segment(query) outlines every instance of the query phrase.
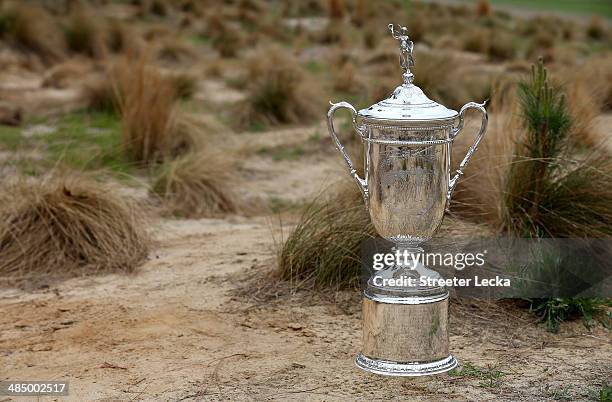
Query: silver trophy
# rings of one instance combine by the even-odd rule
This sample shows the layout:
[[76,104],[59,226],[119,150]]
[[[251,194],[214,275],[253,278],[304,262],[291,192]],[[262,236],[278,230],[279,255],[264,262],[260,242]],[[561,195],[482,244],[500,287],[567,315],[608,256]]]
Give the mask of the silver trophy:
[[[390,26],[391,35],[400,42],[400,64],[403,71],[403,84],[397,87],[388,98],[358,112],[347,102],[333,103],[327,114],[329,132],[337,148],[344,158],[362,193],[373,224],[380,236],[394,244],[394,253],[413,256],[423,252],[421,245],[432,237],[440,225],[456,184],[485,133],[488,119],[484,104],[468,103],[458,112],[429,99],[419,87],[415,86],[410,68],[414,65],[413,48],[405,27]],[[423,265],[419,259],[410,258],[408,262],[394,263],[374,273],[368,281],[363,294],[363,348],[356,358],[357,366],[369,372],[397,376],[419,376],[443,373],[457,366],[457,360],[449,353],[448,320],[448,305],[449,293],[444,286],[421,284],[420,278],[442,278],[439,274]],[[334,111],[345,107],[351,112],[353,126],[365,145],[364,167],[365,177],[360,177],[351,160],[337,136],[333,124]],[[468,109],[475,109],[482,113],[482,121],[479,133],[452,178],[450,170],[452,143],[464,125],[464,115]],[[389,286],[381,284],[381,278],[398,278],[403,277],[415,277],[416,285]]]

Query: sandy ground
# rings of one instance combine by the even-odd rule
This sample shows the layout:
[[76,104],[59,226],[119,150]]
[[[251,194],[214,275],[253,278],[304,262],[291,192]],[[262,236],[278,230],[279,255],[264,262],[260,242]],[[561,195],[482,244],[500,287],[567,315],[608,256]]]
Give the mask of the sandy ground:
[[28,379],[65,380],[70,382],[70,400],[371,400],[375,399],[442,400],[546,400],[558,396],[577,400],[584,399],[603,382],[611,380],[612,362],[609,333],[603,327],[588,331],[580,323],[565,325],[562,334],[551,335],[533,323],[533,318],[523,312],[484,302],[454,301],[451,311],[451,345],[458,360],[505,373],[489,387],[486,378],[442,376],[425,379],[388,379],[364,373],[354,368],[352,360],[360,346],[360,313],[358,292],[343,292],[327,295],[292,292],[288,284],[278,284],[279,297],[257,298],[256,286],[273,266],[273,240],[281,234],[267,218],[238,218],[223,220],[165,220],[156,227],[160,244],[137,274],[74,279],[31,294],[15,290],[1,291],[0,348],[2,379],[24,380]]
[[[70,400],[122,401],[127,400],[413,400],[418,401],[463,400],[591,400],[604,382],[612,382],[612,354],[610,333],[600,326],[588,331],[581,323],[564,324],[561,334],[548,334],[527,312],[497,303],[453,300],[451,311],[451,343],[453,352],[462,363],[469,362],[484,372],[474,376],[440,376],[423,379],[392,379],[367,374],[355,368],[352,361],[360,346],[360,299],[357,291],[323,293],[296,291],[287,282],[266,286],[266,276],[273,271],[276,245],[291,227],[287,225],[280,229],[278,217],[231,217],[223,219],[177,220],[161,219],[151,224],[157,243],[147,262],[133,275],[118,274],[74,279],[29,292],[16,289],[0,289],[0,380],[64,380],[70,382]],[[263,195],[300,199],[312,196],[343,168],[337,159],[314,152],[296,160],[264,161],[271,156],[257,154],[245,162],[245,171],[251,172],[245,192],[259,188]],[[260,136],[244,133],[242,139],[277,146],[278,133],[265,133]],[[308,138],[316,128],[291,131],[285,138]]]
[[[273,215],[249,217],[233,216],[222,219],[182,220],[158,219],[150,224],[157,242],[146,263],[131,275],[118,274],[73,279],[32,291],[9,288],[0,289],[0,380],[54,380],[70,382],[70,397],[56,400],[90,401],[165,400],[171,401],[192,400],[348,400],[475,401],[592,400],[603,383],[612,383],[612,353],[610,332],[600,326],[588,330],[579,322],[564,324],[560,334],[548,334],[527,311],[501,303],[453,300],[450,310],[451,349],[459,361],[480,368],[480,374],[411,379],[382,378],[359,371],[352,362],[360,347],[361,325],[360,297],[357,291],[335,292],[297,292],[289,283],[264,283],[275,268],[276,245],[290,229],[292,221]],[[239,142],[257,151],[242,160],[240,192],[244,198],[277,199],[287,203],[298,203],[312,198],[346,172],[339,155],[333,152],[327,136],[324,122],[311,127],[239,135]],[[0,92],[8,97],[18,89],[27,94],[21,98],[42,108],[52,103],[77,107],[73,89],[47,89],[28,92],[25,80],[20,88],[0,87]],[[289,149],[300,146],[306,148],[305,155],[273,159],[280,146]],[[11,400],[0,396],[0,402]]]

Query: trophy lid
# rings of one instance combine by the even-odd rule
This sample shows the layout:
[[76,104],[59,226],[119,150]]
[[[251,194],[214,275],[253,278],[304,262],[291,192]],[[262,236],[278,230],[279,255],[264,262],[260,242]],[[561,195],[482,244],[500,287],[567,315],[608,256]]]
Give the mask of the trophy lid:
[[400,55],[399,59],[403,72],[404,83],[396,88],[390,96],[390,97],[358,112],[359,116],[367,119],[405,121],[446,120],[455,118],[459,114],[455,110],[449,109],[442,105],[428,98],[420,88],[412,83],[414,76],[410,70],[414,63],[412,52],[414,47],[413,42],[409,40],[406,27],[396,27],[392,24],[389,24],[389,28],[394,38],[400,40]]

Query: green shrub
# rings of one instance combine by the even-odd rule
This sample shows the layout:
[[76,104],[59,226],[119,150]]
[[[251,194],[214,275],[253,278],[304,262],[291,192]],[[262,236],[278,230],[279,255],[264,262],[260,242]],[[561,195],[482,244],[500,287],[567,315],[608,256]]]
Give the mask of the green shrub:
[[[515,145],[515,156],[508,173],[503,202],[503,218],[505,230],[522,237],[603,237],[612,235],[612,188],[609,184],[612,177],[612,159],[606,154],[599,151],[592,151],[576,160],[577,151],[569,137],[571,130],[572,121],[560,88],[550,85],[542,60],[533,67],[531,81],[519,83],[519,97],[524,123],[525,137]],[[607,302],[599,299],[577,298],[543,298],[531,300],[531,310],[540,316],[549,330],[557,332],[561,321],[580,315],[586,322],[590,322],[594,314],[600,311]],[[565,278],[555,278],[556,283],[562,283]]]
[[516,147],[514,160],[508,174],[504,204],[504,227],[514,233],[525,236],[568,237],[598,237],[612,234],[612,188],[607,184],[612,176],[612,161],[607,154],[595,151],[576,160],[569,136],[572,122],[562,93],[559,88],[549,86],[546,72],[541,61],[533,71],[532,81],[519,83],[519,95],[525,126],[525,137]]
[[549,332],[558,332],[562,322],[572,318],[581,317],[587,327],[590,326],[595,316],[605,313],[607,307],[610,307],[610,302],[599,298],[546,298],[531,300],[530,310],[539,316]]

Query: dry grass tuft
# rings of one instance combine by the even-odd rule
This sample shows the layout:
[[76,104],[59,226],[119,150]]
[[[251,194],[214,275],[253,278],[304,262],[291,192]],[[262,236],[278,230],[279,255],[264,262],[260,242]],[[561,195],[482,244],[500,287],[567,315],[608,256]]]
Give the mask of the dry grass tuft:
[[224,21],[222,15],[218,14],[212,14],[207,20],[207,26],[204,34],[211,39],[211,43],[214,49],[218,51],[220,56],[224,58],[232,58],[237,56],[239,50],[243,49],[244,39],[241,32],[238,29]]
[[181,99],[190,99],[195,93],[197,89],[197,77],[191,73],[183,72],[178,72],[168,75],[171,81],[174,88],[175,96]]
[[[486,136],[471,160],[453,195],[451,203],[451,211],[472,222],[485,223],[497,230],[501,227],[501,213],[500,208],[505,178],[512,159],[514,143],[520,135],[518,127],[518,121],[512,107],[500,101],[496,94],[492,103],[497,106],[491,115]],[[453,145],[453,169],[456,169],[473,141],[473,134],[477,128],[469,123],[462,133],[458,136]],[[467,114],[468,123],[478,120],[478,115]],[[515,99],[511,94],[510,98]]]
[[486,54],[489,50],[489,33],[487,29],[481,28],[475,28],[467,31],[467,32],[463,38],[463,50],[470,52]]
[[43,79],[42,86],[49,88],[67,88],[82,80],[84,76],[91,72],[92,66],[88,63],[77,60],[68,60],[68,61],[55,65],[47,71]]
[[591,39],[597,40],[601,40],[606,38],[607,34],[606,27],[604,23],[600,17],[594,15],[591,19],[586,31],[587,37]]
[[163,165],[153,185],[153,192],[161,198],[166,212],[172,215],[190,218],[197,218],[215,216],[227,213],[235,213],[239,210],[235,196],[230,190],[236,179],[233,174],[235,167],[226,153],[216,152],[201,152],[189,153],[177,159],[168,162]]
[[281,49],[271,48],[262,52],[247,62],[247,97],[239,106],[239,124],[241,128],[248,128],[257,125],[270,125],[294,123],[310,123],[321,117],[320,90],[317,84],[299,64],[296,60]]
[[184,63],[194,63],[198,58],[198,54],[191,46],[180,42],[180,39],[176,38],[169,39],[165,39],[157,51],[157,59],[163,62],[170,63],[175,63],[179,64]]
[[0,194],[0,253],[0,275],[8,282],[22,283],[40,280],[55,280],[69,277],[113,271],[132,272],[148,255],[149,239],[143,227],[143,216],[135,204],[119,196],[115,189],[80,176],[56,175],[45,179],[22,179],[3,188]]
[[358,286],[361,272],[361,259],[360,255],[361,245],[364,240],[375,236],[375,232],[357,186],[352,181],[340,186],[335,196],[329,199],[317,198],[306,207],[296,227],[278,250],[278,274],[281,279],[290,281],[298,287],[309,287],[354,288]]
[[351,22],[357,27],[361,27],[365,24],[367,17],[369,13],[369,8],[367,2],[364,0],[356,0],[355,7],[354,11],[351,17]]
[[462,46],[464,50],[477,53],[486,54],[491,61],[503,61],[512,60],[516,57],[518,49],[514,36],[501,30],[494,30],[478,27],[468,30],[462,39]]
[[171,11],[171,7],[166,0],[144,0],[139,2],[140,6],[139,14],[143,17],[150,15],[160,17],[165,17],[169,15]]
[[143,39],[149,42],[154,42],[163,40],[172,37],[173,33],[172,29],[166,25],[162,24],[161,25],[157,24],[159,25],[154,25],[147,29],[142,35]]
[[205,122],[201,119],[174,108],[171,115],[167,132],[167,136],[164,144],[166,148],[162,156],[166,158],[181,156],[190,152],[202,150],[204,148],[207,138],[207,134],[218,133],[220,125],[216,120]]
[[583,146],[595,147],[601,143],[602,138],[597,129],[596,120],[602,110],[605,87],[605,84],[593,87],[586,79],[577,77],[569,79],[570,81],[565,87],[567,98],[567,107],[572,119],[572,140]]
[[123,145],[125,152],[133,161],[148,164],[161,161],[165,158],[182,154],[188,149],[192,149],[200,139],[201,133],[193,129],[195,126],[189,124],[186,118],[177,111],[175,106],[180,90],[187,91],[182,83],[172,76],[163,74],[157,69],[147,64],[147,60],[144,56],[135,61],[124,60],[115,67],[113,73],[113,87],[118,99],[118,108],[121,114]]
[[479,0],[476,5],[476,15],[479,17],[485,17],[490,15],[492,10],[491,11],[491,6],[488,0]]
[[236,7],[237,19],[244,24],[257,24],[261,19],[265,11],[264,5],[257,0],[240,0]]
[[64,28],[64,33],[69,50],[73,52],[82,54],[96,58],[103,58],[106,54],[105,34],[102,26],[100,25],[92,12],[84,7],[77,7],[70,16]]
[[112,78],[108,73],[104,73],[89,80],[84,84],[82,89],[83,93],[83,97],[87,100],[87,107],[91,110],[113,113],[118,112],[120,92],[120,89],[113,83]]
[[[463,70],[457,70],[457,66],[461,64],[446,53],[420,52],[414,66],[415,84],[421,88],[427,96],[451,108],[458,109],[465,103],[470,100],[483,100],[487,97],[490,87],[490,81],[486,75],[482,74],[476,74]],[[453,85],[458,80],[462,80],[462,85]]]
[[517,52],[517,47],[514,36],[508,33],[498,31],[494,30],[491,35],[492,35],[487,51],[489,59],[493,61],[503,61],[515,59]]
[[428,30],[427,20],[424,16],[421,6],[417,4],[413,12],[409,14],[408,19],[407,26],[410,38],[416,42],[425,42],[425,35]]
[[393,91],[400,83],[397,78],[388,76],[386,77],[381,77],[380,79],[374,80],[368,85],[368,99],[379,101],[387,98],[391,95]]
[[[522,81],[519,86],[519,101],[508,103],[494,101],[501,113],[490,120],[490,129],[478,152],[474,157],[454,197],[453,210],[469,218],[487,222],[493,227],[519,236],[558,237],[589,237],[609,236],[612,231],[612,192],[607,184],[612,178],[612,159],[602,150],[577,147],[575,137],[579,128],[584,127],[589,117],[573,118],[560,87],[551,83],[541,65],[533,73],[531,81]],[[456,154],[463,155],[467,144],[461,145],[461,135],[455,145]],[[585,101],[583,95],[577,102]],[[470,137],[463,141],[470,142]]]
[[541,57],[546,61],[551,61],[555,59],[554,48],[556,38],[554,34],[548,31],[542,30],[538,30],[531,41],[528,47],[527,52],[527,57],[532,60]]
[[360,78],[359,72],[354,62],[348,61],[340,64],[334,64],[332,71],[333,90],[349,94],[355,94],[359,93],[364,89],[364,85]]
[[328,0],[328,9],[329,17],[333,20],[339,20],[343,19],[346,13],[345,7],[344,0]]
[[590,148],[597,148],[606,138],[606,134],[598,125],[598,117],[603,113],[610,110],[612,106],[612,56],[603,54],[589,57],[582,65],[569,67],[559,73],[559,83],[566,95],[567,107],[572,120],[571,136],[570,140],[581,146],[586,146]]
[[129,52],[136,53],[138,46],[135,37],[136,35],[127,27],[121,22],[117,20],[110,20],[106,27],[106,45],[108,50],[114,53]]
[[463,38],[463,49],[466,51],[484,54],[488,52],[489,44],[489,34],[487,30],[482,28],[476,28],[468,30],[468,31]]
[[421,52],[417,61],[414,66],[415,84],[420,87],[427,96],[438,99],[444,98],[444,93],[450,89],[449,78],[455,69],[457,64],[450,56],[443,54],[428,52]]
[[116,67],[116,73],[119,80],[114,84],[122,90],[119,102],[122,124],[123,146],[126,153],[134,161],[148,163],[159,161],[168,153],[169,138],[169,129],[174,106],[175,90],[171,82],[157,70],[148,66],[145,59],[142,58],[136,62],[125,60]]
[[197,0],[184,0],[180,2],[180,10],[186,13],[199,17],[203,15],[203,11],[204,2]]
[[19,48],[38,54],[43,61],[47,63],[57,62],[65,57],[66,46],[62,32],[60,28],[52,16],[43,8],[39,6],[31,4],[19,4],[13,8],[4,10],[1,17],[2,23],[2,36],[10,41]]
[[363,30],[363,41],[366,49],[371,50],[375,49],[378,44],[379,44],[381,33],[376,24],[368,23]]
[[348,37],[347,33],[348,25],[340,21],[330,20],[327,24],[322,30],[318,31],[313,31],[308,35],[311,41],[325,45],[343,45],[347,43]]

